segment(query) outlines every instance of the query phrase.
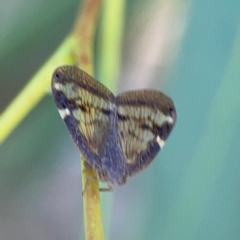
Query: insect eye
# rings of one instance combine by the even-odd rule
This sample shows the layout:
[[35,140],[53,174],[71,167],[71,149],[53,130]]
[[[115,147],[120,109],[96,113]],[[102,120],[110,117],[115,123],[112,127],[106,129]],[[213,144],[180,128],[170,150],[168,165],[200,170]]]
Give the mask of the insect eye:
[[55,70],[54,77],[57,82],[62,82],[64,79],[63,73],[62,75],[60,72],[56,71]]
[[58,80],[59,78],[59,73],[55,73],[55,76]]

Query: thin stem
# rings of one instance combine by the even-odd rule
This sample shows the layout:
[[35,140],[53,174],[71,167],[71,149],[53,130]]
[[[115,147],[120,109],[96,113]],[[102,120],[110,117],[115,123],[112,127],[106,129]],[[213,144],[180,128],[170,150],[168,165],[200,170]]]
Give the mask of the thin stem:
[[0,145],[6,139],[15,128],[27,115],[39,102],[46,94],[50,87],[51,76],[55,68],[63,63],[68,64],[73,64],[73,59],[71,53],[71,51],[76,41],[73,36],[67,37],[56,51],[50,58],[31,79],[30,79],[28,83],[1,115],[0,120]]
[[[93,43],[98,13],[101,5],[101,0],[86,0],[79,15],[79,18],[77,19],[73,34],[76,38],[78,42],[77,46],[74,50],[74,55],[76,56],[76,60],[79,67],[91,75],[93,75]],[[85,232],[86,240],[94,239],[103,240],[104,238],[102,219],[98,181],[92,179],[98,179],[95,173],[90,167],[86,168],[84,163],[85,159],[81,156],[80,163],[81,161],[82,177],[83,201],[84,214]]]

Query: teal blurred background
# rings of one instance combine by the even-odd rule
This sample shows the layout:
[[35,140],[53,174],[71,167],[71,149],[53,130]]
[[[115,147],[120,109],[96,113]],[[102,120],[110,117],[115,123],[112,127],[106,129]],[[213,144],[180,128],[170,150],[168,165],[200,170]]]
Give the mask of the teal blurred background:
[[[156,88],[166,93],[174,100],[178,115],[177,123],[165,147],[150,166],[140,174],[127,180],[126,185],[115,189],[114,193],[101,193],[101,199],[106,239],[167,240],[211,240],[240,239],[240,150],[239,146],[240,122],[240,0],[179,1],[156,0],[146,1],[126,1],[125,18],[125,25],[122,42],[121,63],[118,79],[113,79],[118,87],[112,91],[117,92],[140,88]],[[84,239],[79,153],[57,111],[51,95],[47,95],[13,132],[0,148],[0,240],[37,240]],[[48,0],[0,0],[0,113],[5,108],[58,46],[71,29],[80,1]],[[98,27],[95,48],[96,78],[99,79],[101,70],[101,33]]]

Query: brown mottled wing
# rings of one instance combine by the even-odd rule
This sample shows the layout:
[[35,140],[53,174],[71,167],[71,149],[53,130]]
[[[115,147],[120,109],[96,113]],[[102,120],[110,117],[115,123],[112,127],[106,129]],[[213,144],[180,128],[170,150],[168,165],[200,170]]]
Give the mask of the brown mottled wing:
[[75,142],[77,146],[88,162],[94,167],[99,167],[101,154],[104,149],[104,139],[113,128],[114,116],[113,111],[115,108],[115,97],[107,88],[83,71],[74,66],[63,66],[55,70],[52,79],[52,90],[58,110]]
[[141,91],[133,91],[124,93],[116,97],[116,101],[118,122],[118,128],[119,142],[126,161],[126,167],[128,175],[131,176],[146,168],[151,162],[157,153],[163,146],[175,123],[176,118],[176,114],[173,102],[169,97],[160,92],[149,90],[143,90]]

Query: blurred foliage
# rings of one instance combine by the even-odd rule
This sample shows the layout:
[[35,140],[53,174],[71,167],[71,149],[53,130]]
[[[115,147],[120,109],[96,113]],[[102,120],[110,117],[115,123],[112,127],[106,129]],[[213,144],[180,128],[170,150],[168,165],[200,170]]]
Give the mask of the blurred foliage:
[[[240,32],[240,4],[239,0],[223,1],[173,1],[153,0],[151,1],[130,1],[126,4],[124,37],[122,47],[121,69],[118,78],[111,81],[118,81],[117,93],[123,90],[147,87],[160,89],[174,99],[178,115],[177,124],[165,147],[148,169],[137,176],[128,180],[123,187],[116,188],[113,193],[105,193],[101,195],[103,208],[104,222],[107,231],[108,239],[172,239],[182,239],[186,240],[199,239],[239,239],[240,202],[239,185],[240,154],[238,137],[240,133],[238,126],[240,122],[239,80]],[[79,154],[57,112],[51,96],[47,96],[27,117],[17,128],[0,148],[0,239],[18,239],[79,239],[83,239],[83,228],[79,159]],[[55,49],[72,28],[79,2],[73,1],[19,0],[21,1],[2,1],[0,11],[0,111],[2,111]],[[96,77],[102,76],[99,67],[102,53],[100,28],[95,42],[96,62]],[[112,202],[111,217],[104,215],[110,208],[108,202]],[[99,18],[100,25],[103,16]]]

